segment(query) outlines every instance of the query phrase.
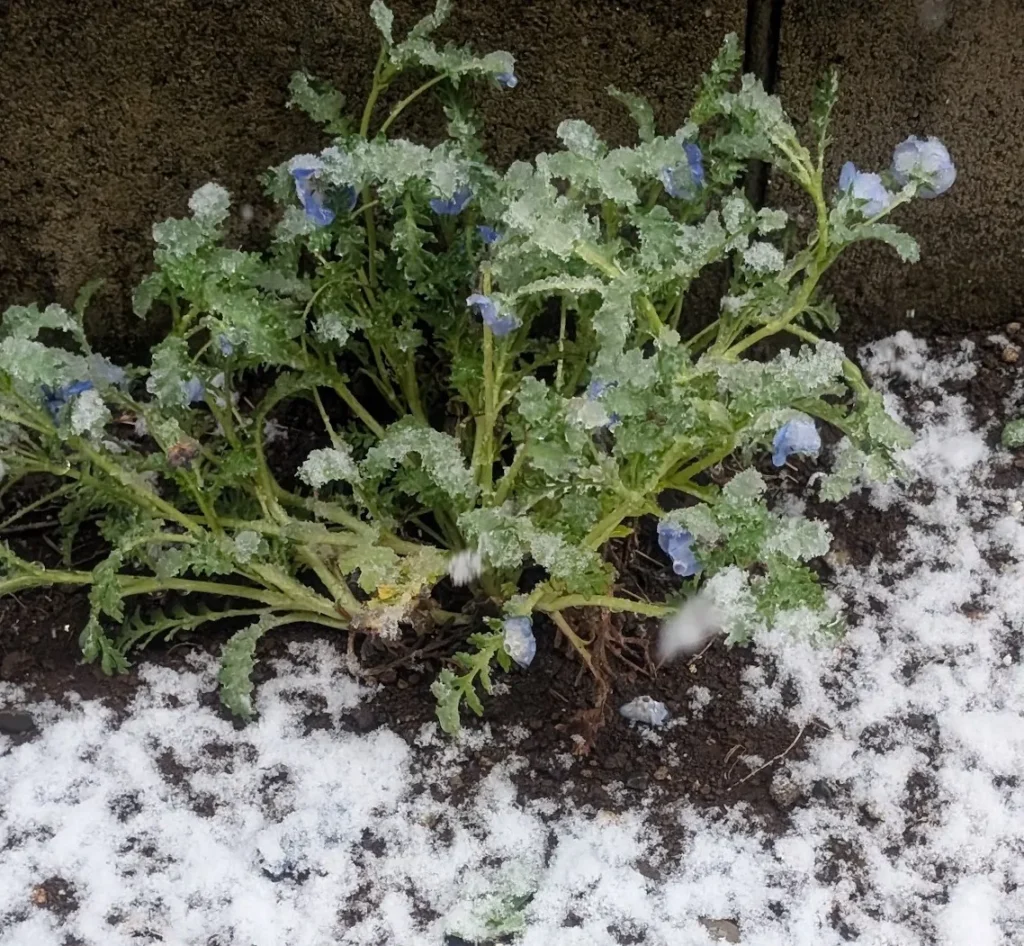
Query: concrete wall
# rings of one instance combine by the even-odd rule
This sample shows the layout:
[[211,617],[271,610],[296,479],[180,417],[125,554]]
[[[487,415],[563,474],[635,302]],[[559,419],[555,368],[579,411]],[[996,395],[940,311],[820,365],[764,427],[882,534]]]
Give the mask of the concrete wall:
[[[109,279],[94,312],[94,330],[116,349],[138,328],[129,313],[129,290],[149,268],[151,222],[182,211],[191,189],[214,178],[257,208],[252,233],[262,227],[258,173],[291,153],[318,148],[318,136],[304,117],[283,109],[287,77],[300,66],[330,79],[355,99],[363,96],[376,49],[361,0],[0,0],[0,306],[34,299],[70,302],[80,284],[98,275]],[[1018,315],[1023,240],[1016,222],[1024,173],[1020,115],[1024,89],[1024,5],[1011,0],[922,0],[787,0],[781,11],[781,43],[769,26],[781,0],[751,0],[750,9],[758,15],[749,62],[765,70],[778,53],[780,91],[798,116],[805,110],[813,82],[830,61],[843,68],[844,96],[836,124],[835,166],[848,157],[865,166],[886,164],[892,146],[910,132],[938,134],[948,142],[962,173],[954,192],[942,200],[918,205],[907,217],[908,227],[921,236],[926,260],[911,271],[897,266],[886,251],[868,250],[842,265],[834,287],[854,335],[874,334],[904,323],[906,309],[917,309],[917,326],[930,331],[1000,323]],[[500,161],[554,146],[554,127],[565,116],[585,117],[614,140],[631,135],[629,119],[601,91],[610,83],[648,95],[666,128],[681,122],[698,78],[728,31],[745,32],[748,0],[460,0],[447,34],[482,49],[507,48],[517,54],[522,82],[515,92],[493,94],[486,106],[493,152]],[[400,24],[432,7],[432,0],[395,2]],[[429,135],[438,116],[428,114],[406,131]],[[769,181],[768,198],[791,203],[793,194]]]
[[[1019,318],[1024,311],[1024,135],[1024,2],[1011,0],[786,0],[782,13],[777,90],[795,116],[806,115],[814,84],[830,63],[840,67],[842,93],[833,129],[831,170],[835,178],[843,161],[852,160],[864,170],[888,166],[893,146],[910,134],[939,136],[947,145],[958,168],[958,181],[944,197],[905,207],[895,219],[920,239],[923,260],[915,266],[904,266],[887,247],[863,246],[839,262],[830,286],[846,315],[850,332],[860,337],[900,325],[924,334],[988,327]],[[768,189],[768,201],[791,200],[790,189],[774,180]]]

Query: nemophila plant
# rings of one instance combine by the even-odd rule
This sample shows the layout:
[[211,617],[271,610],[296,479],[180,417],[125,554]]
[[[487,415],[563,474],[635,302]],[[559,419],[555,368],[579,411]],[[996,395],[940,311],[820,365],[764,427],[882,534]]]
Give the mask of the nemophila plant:
[[[327,147],[278,164],[265,179],[281,214],[267,252],[247,252],[224,244],[231,198],[212,183],[192,195],[189,216],[154,226],[156,269],[134,293],[139,317],[159,308],[170,325],[146,366],[119,368],[92,350],[81,320],[91,286],[71,313],[57,305],[10,307],[0,328],[0,414],[6,491],[24,476],[49,477],[53,488],[29,508],[60,501],[68,562],[47,568],[2,545],[1,594],[52,584],[89,585],[91,614],[80,638],[86,658],[120,671],[135,647],[225,618],[249,619],[223,649],[223,699],[235,713],[252,714],[250,672],[258,639],[273,627],[302,621],[392,640],[404,629],[466,628],[467,644],[433,686],[443,727],[455,731],[463,702],[479,714],[495,665],[510,673],[534,660],[536,617],[545,614],[599,679],[609,672],[565,614],[580,607],[664,617],[700,587],[721,615],[730,642],[743,642],[769,624],[811,633],[838,623],[806,562],[827,550],[825,525],[770,509],[756,459],[767,452],[777,466],[820,453],[822,424],[842,435],[818,493],[837,501],[862,482],[890,476],[908,436],[837,345],[818,337],[838,320],[818,283],[846,246],[869,238],[889,243],[906,261],[918,258],[916,242],[885,219],[913,197],[941,194],[956,176],[948,154],[935,139],[907,139],[882,175],[846,167],[837,183],[824,172],[827,128],[838,86],[831,76],[814,102],[811,146],[802,143],[779,103],[751,76],[736,79],[742,54],[730,36],[700,86],[687,123],[664,134],[644,99],[612,89],[639,126],[636,145],[612,148],[582,119],[557,126],[563,149],[497,170],[486,159],[469,93],[528,94],[509,52],[482,55],[432,39],[448,10],[444,1],[399,42],[387,6],[376,0],[370,12],[383,40],[366,105],[351,118],[340,93],[302,74],[293,77],[291,102],[325,127]],[[677,600],[649,603],[624,595],[604,549],[653,517],[665,562],[680,578]],[[814,207],[814,226],[803,245],[788,256],[780,246],[786,213],[752,207],[736,184],[747,161],[769,160],[803,189]],[[267,456],[281,410],[294,400],[309,403],[322,424],[321,441],[287,478]],[[398,117],[428,93],[439,95],[447,120],[447,139],[430,147],[388,135]],[[686,294],[703,269],[730,260],[730,282],[714,322],[695,325]],[[109,548],[104,560],[86,570],[69,559],[76,530],[94,519]],[[466,595],[458,613],[442,609],[433,590],[446,582]],[[773,358],[754,360],[754,347],[775,335],[794,343]],[[156,593],[175,593],[177,604],[162,610],[151,603]]]

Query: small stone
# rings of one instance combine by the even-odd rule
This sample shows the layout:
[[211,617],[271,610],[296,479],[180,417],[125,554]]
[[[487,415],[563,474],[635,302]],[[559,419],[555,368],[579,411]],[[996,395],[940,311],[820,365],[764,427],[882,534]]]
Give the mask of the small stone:
[[735,921],[728,919],[713,919],[704,917],[700,917],[699,922],[708,930],[712,937],[720,941],[731,943],[740,943],[739,927]]
[[637,791],[643,791],[647,786],[647,779],[643,776],[634,776],[627,780],[626,784],[629,789]]
[[1017,363],[1020,357],[1020,350],[1015,346],[1006,346],[1002,352],[1001,357],[1004,362],[1008,364],[1013,364]]
[[1006,325],[1006,329],[1007,333],[1012,334],[1018,334],[1021,330],[1021,323],[1017,322],[1011,322]]
[[670,776],[669,769],[665,766],[661,766],[653,772],[653,778],[658,781],[666,781]]
[[791,808],[802,798],[802,790],[787,774],[779,772],[773,778],[769,787],[769,793],[774,801],[783,809]]
[[30,733],[36,730],[36,725],[31,714],[25,712],[9,711],[0,713],[0,733],[8,735],[18,735]]
[[45,906],[48,901],[48,894],[44,886],[38,885],[32,888],[31,899],[34,904],[38,906]]
[[1003,657],[1002,661],[1003,665],[1008,667],[1013,664],[1013,659],[1011,654],[1007,654]]
[[1016,457],[1013,462],[1014,467],[1020,469],[1024,469],[1024,457]]

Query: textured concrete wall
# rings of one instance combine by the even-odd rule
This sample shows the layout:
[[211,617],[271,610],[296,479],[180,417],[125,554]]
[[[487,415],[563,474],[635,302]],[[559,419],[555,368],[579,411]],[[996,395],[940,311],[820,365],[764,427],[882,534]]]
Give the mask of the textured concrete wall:
[[[334,81],[348,96],[362,101],[378,46],[367,15],[367,0],[0,0],[0,306],[35,299],[69,302],[82,282],[101,275],[110,281],[93,310],[94,330],[114,346],[138,328],[129,312],[129,290],[150,267],[152,222],[183,211],[190,191],[211,178],[222,182],[240,199],[259,205],[258,173],[291,154],[319,148],[316,130],[303,116],[283,109],[291,71],[301,67]],[[602,93],[609,83],[649,95],[665,128],[682,123],[696,83],[728,31],[743,33],[746,0],[645,0],[620,4],[609,0],[460,0],[445,35],[484,50],[506,47],[518,57],[519,88],[486,96],[492,151],[500,161],[555,146],[554,128],[563,117],[585,117],[613,139],[629,139],[633,127],[625,111]],[[434,0],[394,2],[399,25],[429,12]],[[396,132],[431,134],[441,116],[428,113],[415,128],[398,126]],[[256,212],[253,232],[265,223]]]
[[[923,334],[993,326],[1019,317],[1024,311],[1024,231],[1020,223],[1024,206],[1024,2],[1011,0],[786,0],[783,10],[777,91],[795,115],[806,114],[813,86],[831,62],[840,68],[842,89],[834,130],[830,169],[835,180],[843,160],[854,160],[863,170],[887,167],[894,146],[909,134],[936,135],[947,144],[960,173],[952,190],[939,199],[916,202],[894,218],[920,239],[923,260],[914,266],[903,265],[888,248],[862,246],[840,261],[829,285],[847,319],[847,332],[859,338],[902,325]],[[773,180],[767,199],[792,201],[792,189]]]
[[[319,138],[305,117],[283,109],[288,76],[300,66],[331,79],[354,99],[363,96],[377,47],[361,0],[0,0],[0,306],[32,299],[70,301],[80,283],[99,275],[110,280],[94,311],[94,327],[109,344],[128,339],[130,287],[149,269],[151,222],[182,211],[190,191],[207,180],[217,179],[257,209],[250,234],[263,227],[257,174],[294,152],[318,148]],[[902,266],[886,248],[861,247],[839,263],[830,285],[847,317],[846,335],[859,338],[904,325],[928,332],[999,324],[1022,314],[1024,235],[1018,223],[1024,186],[1024,3],[1019,0],[783,0],[755,0],[747,63],[765,70],[778,55],[778,91],[797,117],[805,114],[813,84],[831,62],[841,67],[843,94],[836,120],[831,172],[849,157],[865,168],[886,166],[893,145],[910,133],[940,135],[949,145],[961,173],[954,190],[941,200],[916,203],[901,219],[921,240],[925,259],[915,267]],[[628,140],[632,127],[623,110],[602,94],[609,83],[650,96],[665,128],[681,122],[699,76],[727,31],[744,32],[748,0],[458,0],[447,35],[481,49],[507,48],[519,57],[520,88],[485,97],[492,152],[501,162],[555,145],[554,128],[563,117],[586,117],[613,140]],[[430,9],[432,0],[395,2],[400,24]],[[398,132],[430,137],[440,116],[429,113]],[[797,207],[791,188],[771,180],[767,199]],[[781,9],[781,42],[772,40]]]

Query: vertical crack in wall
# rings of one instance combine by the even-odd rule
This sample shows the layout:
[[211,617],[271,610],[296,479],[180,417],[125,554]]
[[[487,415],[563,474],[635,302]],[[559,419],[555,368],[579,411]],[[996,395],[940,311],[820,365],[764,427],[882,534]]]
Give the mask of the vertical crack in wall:
[[[748,0],[745,35],[744,72],[754,74],[760,78],[769,93],[774,93],[777,79],[782,17],[784,0]],[[748,168],[745,188],[747,197],[755,207],[761,207],[766,197],[769,167],[765,162],[755,160],[751,162]]]

